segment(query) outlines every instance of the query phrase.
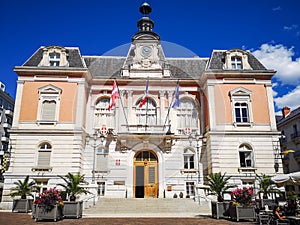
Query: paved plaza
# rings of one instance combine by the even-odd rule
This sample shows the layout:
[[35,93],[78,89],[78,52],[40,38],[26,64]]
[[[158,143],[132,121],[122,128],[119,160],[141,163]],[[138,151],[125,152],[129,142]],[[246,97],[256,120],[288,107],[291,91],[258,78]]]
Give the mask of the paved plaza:
[[55,222],[51,221],[40,221],[36,222],[32,219],[30,214],[23,213],[0,212],[0,225],[30,225],[34,224],[37,225],[49,225],[53,224],[62,225],[145,225],[149,224],[154,225],[194,225],[198,224],[209,225],[232,225],[236,224],[251,225],[255,224],[255,222],[247,221],[237,222],[228,220],[220,219],[221,220],[213,219],[208,216],[200,216],[196,218],[134,218],[92,218],[70,219],[66,219],[59,221]]

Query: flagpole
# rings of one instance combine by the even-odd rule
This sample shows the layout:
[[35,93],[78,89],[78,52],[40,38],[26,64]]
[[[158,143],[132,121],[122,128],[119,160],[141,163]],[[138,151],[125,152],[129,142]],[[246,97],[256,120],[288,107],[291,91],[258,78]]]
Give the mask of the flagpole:
[[[146,103],[146,118],[145,131],[147,131],[147,122],[148,118],[147,120],[148,114],[148,96],[147,96]],[[147,79],[148,90],[146,91],[148,91],[147,95],[150,93],[149,92],[149,76]]]
[[168,110],[164,124],[163,129],[164,130],[165,129],[167,120],[169,116],[171,106],[173,102],[175,94],[176,94],[176,91],[179,85],[179,81],[178,79],[176,87],[175,92],[172,96],[172,100],[171,100],[169,105]]
[[[123,111],[123,112],[127,126],[127,130],[129,130],[128,122],[124,107],[122,99],[122,94],[120,94],[120,100]],[[120,93],[119,87],[116,79],[115,78],[117,88],[119,93]]]

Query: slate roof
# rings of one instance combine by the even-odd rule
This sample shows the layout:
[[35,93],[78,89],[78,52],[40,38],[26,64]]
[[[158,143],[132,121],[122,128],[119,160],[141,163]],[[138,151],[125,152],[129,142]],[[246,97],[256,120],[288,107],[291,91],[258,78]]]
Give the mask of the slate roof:
[[[223,70],[223,66],[225,62],[226,50],[214,50],[211,56],[207,69],[212,70]],[[248,56],[248,60],[249,64],[253,70],[266,70],[266,68],[261,64],[259,60],[258,60],[250,53],[246,51],[245,52]]]
[[282,117],[277,121],[277,125],[281,125],[282,123],[286,122],[291,119],[292,119],[297,116],[300,116],[300,107],[297,108],[289,113],[285,118]]
[[[80,52],[78,48],[65,48],[67,51],[67,59],[69,63],[69,67],[85,68],[85,66],[82,61]],[[34,67],[38,66],[40,62],[42,59],[43,54],[43,50],[44,46],[41,46],[23,65],[23,66],[27,66]]]

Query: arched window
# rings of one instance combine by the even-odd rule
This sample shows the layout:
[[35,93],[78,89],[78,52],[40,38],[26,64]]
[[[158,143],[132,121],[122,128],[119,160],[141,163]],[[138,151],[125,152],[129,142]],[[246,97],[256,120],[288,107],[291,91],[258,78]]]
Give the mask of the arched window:
[[110,110],[108,110],[108,107],[110,100],[108,97],[103,97],[97,100],[99,101],[96,102],[94,114],[94,127],[100,129],[104,126],[108,129],[110,128],[114,128],[113,119],[114,112],[114,108]]
[[188,129],[192,132],[193,130],[197,130],[198,126],[198,113],[195,104],[192,100],[182,98],[184,99],[180,99],[180,106],[176,108],[177,115],[178,121],[178,129],[180,132],[178,133],[183,133]]
[[194,169],[195,167],[195,154],[193,150],[189,149],[185,149],[184,152],[184,169]]
[[45,142],[39,146],[38,153],[38,159],[37,166],[40,167],[44,168],[50,167],[50,162],[52,147],[49,143]]
[[249,145],[243,144],[241,146],[240,144],[239,151],[240,167],[254,167],[253,156],[253,152],[252,148]]
[[156,125],[157,123],[157,112],[156,103],[153,99],[149,98],[148,98],[146,103],[141,107],[139,107],[139,103],[140,104],[142,99],[137,102],[136,105],[136,110],[137,124],[142,125]]
[[42,107],[42,117],[41,119],[45,121],[54,121],[55,119],[56,105],[56,101],[52,100],[51,101],[47,100],[45,100],[44,102],[43,100]]

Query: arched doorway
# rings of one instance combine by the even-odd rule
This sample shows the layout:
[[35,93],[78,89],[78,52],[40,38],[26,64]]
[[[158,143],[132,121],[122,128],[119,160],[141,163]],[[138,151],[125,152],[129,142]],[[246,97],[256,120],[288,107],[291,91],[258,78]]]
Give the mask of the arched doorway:
[[157,156],[155,152],[150,150],[143,150],[137,152],[134,157],[134,184],[133,186],[134,190],[133,190],[135,198],[157,198],[158,196],[158,161]]

